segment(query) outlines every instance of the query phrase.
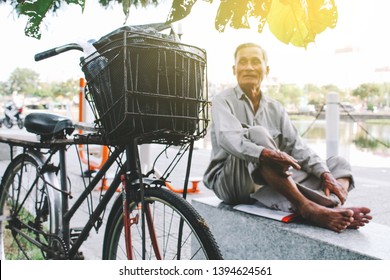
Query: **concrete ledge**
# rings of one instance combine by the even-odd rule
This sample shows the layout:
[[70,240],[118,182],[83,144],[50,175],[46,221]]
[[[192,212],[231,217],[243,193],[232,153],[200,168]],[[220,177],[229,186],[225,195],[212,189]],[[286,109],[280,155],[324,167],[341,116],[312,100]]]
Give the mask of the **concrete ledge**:
[[390,227],[374,223],[369,224],[358,230],[348,230],[340,234],[324,229],[305,224],[297,223],[286,224],[281,222],[237,211],[225,204],[215,197],[205,197],[192,200],[192,204],[205,219],[215,237],[225,259],[263,259],[286,260],[316,260],[320,259],[343,260],[390,259]]

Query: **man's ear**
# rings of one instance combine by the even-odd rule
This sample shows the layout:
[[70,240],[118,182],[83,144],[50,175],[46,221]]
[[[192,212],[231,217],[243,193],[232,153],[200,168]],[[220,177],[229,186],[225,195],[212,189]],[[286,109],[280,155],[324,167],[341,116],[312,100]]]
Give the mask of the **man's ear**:
[[268,65],[266,68],[266,75],[268,75],[270,71],[270,69]]
[[236,68],[234,64],[232,67],[233,75],[236,75]]

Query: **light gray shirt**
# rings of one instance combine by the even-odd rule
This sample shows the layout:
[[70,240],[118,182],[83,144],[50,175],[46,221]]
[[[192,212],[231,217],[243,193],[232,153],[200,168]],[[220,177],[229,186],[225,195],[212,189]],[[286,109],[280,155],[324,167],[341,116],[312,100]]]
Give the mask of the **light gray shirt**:
[[264,147],[258,145],[249,140],[248,133],[248,127],[259,125],[265,127],[273,138],[278,148],[298,160],[302,170],[319,178],[322,173],[329,170],[324,161],[311,149],[307,145],[298,134],[297,130],[291,122],[285,109],[279,102],[263,94],[261,99],[259,108],[255,114],[252,103],[238,85],[237,87],[228,89],[218,94],[213,98],[211,109],[212,120],[211,129],[211,141],[212,145],[211,160],[204,177],[204,181],[206,186],[214,181],[215,176],[222,167],[230,154],[247,162],[259,163],[259,158]]

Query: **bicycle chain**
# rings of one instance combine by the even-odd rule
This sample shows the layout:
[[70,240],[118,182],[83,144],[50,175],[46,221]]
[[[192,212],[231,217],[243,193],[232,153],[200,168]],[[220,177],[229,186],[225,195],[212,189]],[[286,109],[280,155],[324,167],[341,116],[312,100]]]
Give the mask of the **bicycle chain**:
[[[55,259],[63,260],[62,259],[68,260],[69,258],[69,249],[64,240],[61,238],[57,236],[51,236],[58,241],[62,248],[62,250],[58,250],[61,248],[56,248],[55,253],[56,257]],[[53,246],[52,247],[53,249]],[[62,256],[64,257],[61,257]]]

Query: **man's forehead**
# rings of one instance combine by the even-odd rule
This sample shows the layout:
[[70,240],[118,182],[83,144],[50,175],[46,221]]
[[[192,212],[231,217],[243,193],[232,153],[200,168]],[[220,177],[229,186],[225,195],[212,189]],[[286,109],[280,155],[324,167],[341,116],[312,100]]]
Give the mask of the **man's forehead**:
[[237,57],[252,57],[254,56],[259,57],[263,57],[263,52],[261,48],[254,46],[249,46],[247,47],[241,48],[237,53]]

